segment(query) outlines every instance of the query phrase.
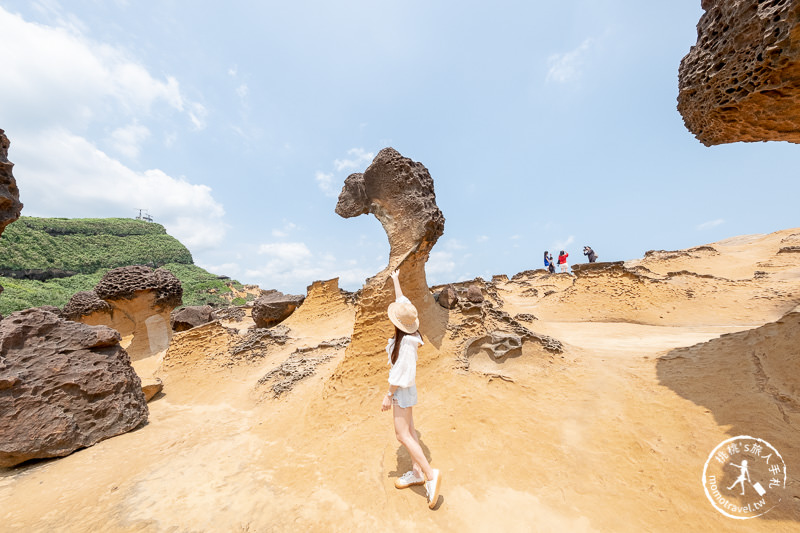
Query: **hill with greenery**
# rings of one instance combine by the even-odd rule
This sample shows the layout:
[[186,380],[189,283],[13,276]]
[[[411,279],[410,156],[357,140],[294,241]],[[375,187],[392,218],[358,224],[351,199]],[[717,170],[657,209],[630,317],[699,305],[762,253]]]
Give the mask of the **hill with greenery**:
[[0,283],[5,289],[0,296],[0,314],[5,315],[18,310],[44,305],[64,306],[74,293],[92,289],[107,271],[117,267],[133,265],[145,265],[155,268],[162,267],[169,270],[181,280],[184,290],[183,305],[230,305],[231,286],[241,289],[241,284],[210,273],[195,265],[188,249],[158,224],[134,219],[74,219],[21,217],[18,221],[9,225],[0,237]]

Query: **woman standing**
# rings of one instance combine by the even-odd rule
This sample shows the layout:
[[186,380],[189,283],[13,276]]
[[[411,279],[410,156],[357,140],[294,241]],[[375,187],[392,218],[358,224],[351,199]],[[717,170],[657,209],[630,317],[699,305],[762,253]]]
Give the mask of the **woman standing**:
[[440,470],[431,468],[422,450],[414,424],[412,408],[417,402],[417,392],[415,384],[417,350],[420,345],[424,344],[418,331],[419,321],[416,308],[402,293],[399,282],[399,269],[391,273],[397,300],[388,306],[388,317],[395,327],[395,337],[390,339],[386,348],[391,368],[389,375],[389,390],[383,399],[381,408],[383,412],[393,407],[394,424],[396,438],[407,450],[412,460],[412,470],[408,471],[394,483],[399,490],[414,485],[424,485],[427,493],[428,505],[431,509],[435,506],[438,498],[441,481]]
[[561,273],[569,272],[569,268],[568,266],[567,259],[569,254],[562,250],[559,254],[558,261]]

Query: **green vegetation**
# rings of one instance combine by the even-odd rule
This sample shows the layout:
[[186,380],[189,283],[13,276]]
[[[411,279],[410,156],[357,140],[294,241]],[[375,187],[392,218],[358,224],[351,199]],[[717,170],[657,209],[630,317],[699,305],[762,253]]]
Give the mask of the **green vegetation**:
[[192,264],[192,256],[186,247],[168,234],[162,225],[131,219],[52,219],[28,217],[21,217],[18,221],[8,226],[0,238],[0,270],[59,269],[84,274],[91,274],[100,269],[140,264],[156,267],[169,263]]
[[230,285],[240,290],[243,286],[235,281],[222,279],[193,264],[192,257],[188,249],[176,239],[168,235],[162,225],[131,219],[73,219],[21,217],[18,221],[8,226],[0,238],[0,269],[9,275],[11,271],[42,270],[61,270],[78,274],[41,281],[0,277],[0,283],[5,289],[0,296],[0,314],[6,316],[14,311],[44,305],[63,307],[75,292],[91,290],[108,270],[121,266],[142,265],[167,268],[180,279],[184,290],[183,305],[229,305],[232,298]]

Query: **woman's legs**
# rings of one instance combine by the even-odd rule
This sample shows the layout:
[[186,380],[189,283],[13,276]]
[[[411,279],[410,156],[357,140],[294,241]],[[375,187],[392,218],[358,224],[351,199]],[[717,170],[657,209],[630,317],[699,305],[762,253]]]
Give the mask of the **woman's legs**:
[[420,469],[426,480],[433,478],[433,471],[425,456],[417,436],[413,423],[412,408],[402,408],[394,403],[393,408],[394,423],[396,436],[399,442],[407,449],[414,465],[415,472]]

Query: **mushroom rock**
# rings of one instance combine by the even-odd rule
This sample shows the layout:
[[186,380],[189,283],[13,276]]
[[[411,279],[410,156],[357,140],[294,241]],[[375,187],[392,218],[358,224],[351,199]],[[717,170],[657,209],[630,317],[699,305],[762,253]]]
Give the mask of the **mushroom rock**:
[[251,314],[257,328],[268,328],[278,324],[287,318],[299,307],[303,304],[306,296],[284,294],[279,291],[273,290],[264,291],[260,297],[255,300]]
[[703,14],[697,26],[697,43],[682,60],[679,70],[679,86],[678,107],[687,128],[706,146],[735,142],[776,141],[800,142],[800,86],[797,82],[800,71],[800,2],[783,0],[702,0]]
[[336,213],[345,219],[371,213],[380,221],[387,235],[390,246],[389,263],[386,268],[366,281],[358,300],[352,341],[337,372],[339,376],[358,365],[357,373],[364,373],[366,366],[385,371],[385,357],[371,357],[383,354],[387,339],[394,335],[394,329],[386,314],[388,305],[396,299],[390,273],[396,269],[400,269],[400,281],[403,292],[418,309],[421,334],[436,346],[440,345],[447,321],[447,312],[438,305],[428,287],[425,272],[425,264],[432,248],[443,232],[445,219],[436,203],[433,180],[423,164],[404,157],[393,148],[383,148],[363,173],[352,174],[346,179],[336,207]]
[[[4,133],[4,130],[0,129],[0,234],[2,234],[5,228],[11,223],[15,221],[19,218],[23,205],[19,200],[19,191],[12,173],[13,164],[7,159],[10,142]],[[2,285],[0,287],[0,294],[3,290]]]
[[96,325],[111,323],[112,308],[109,303],[99,298],[94,291],[82,291],[73,295],[60,314],[68,320]]
[[80,322],[92,325],[106,325],[121,332],[124,345],[133,362],[162,353],[168,348],[172,333],[170,322],[170,312],[182,303],[182,287],[177,277],[167,270],[161,269],[154,270],[146,266],[128,266],[109,270],[95,287],[94,292],[99,300],[104,301],[109,305],[110,311],[100,304],[94,303],[90,296],[74,296],[81,299],[75,302],[70,301],[65,308],[64,313],[74,316],[80,303],[90,305],[82,310],[93,309],[89,313],[77,317]]
[[31,459],[63,456],[107,438],[132,430],[147,421],[148,411],[140,380],[132,368],[128,355],[120,345],[120,333],[107,327],[86,325],[66,320],[41,308],[33,308],[8,315],[0,324],[0,467],[10,467]]

